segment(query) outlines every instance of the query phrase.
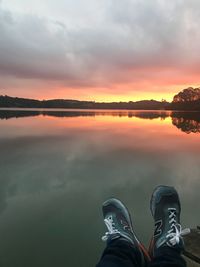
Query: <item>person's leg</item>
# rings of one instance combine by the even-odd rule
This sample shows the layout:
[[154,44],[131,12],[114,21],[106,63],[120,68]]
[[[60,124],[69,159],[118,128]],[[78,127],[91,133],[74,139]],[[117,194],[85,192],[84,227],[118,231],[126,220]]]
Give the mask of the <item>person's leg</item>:
[[98,262],[97,267],[133,267],[133,266],[137,267],[141,266],[141,254],[139,250],[134,247],[131,243],[126,241],[119,238],[119,239],[114,240],[108,244],[103,253],[99,263]]
[[181,207],[179,197],[177,191],[173,187],[165,186],[158,186],[154,191],[152,195],[151,202],[151,212],[153,217],[155,221],[155,228],[154,235],[151,242],[149,251],[152,258],[150,265],[150,267],[171,267],[175,266],[180,267],[186,267],[186,263],[182,256],[182,253],[184,248],[184,244],[182,236],[188,233],[189,229],[182,230],[180,223],[180,217]]
[[174,248],[166,247],[164,247],[157,250],[149,266],[150,267],[186,267],[186,263],[181,254],[179,251],[174,250]]
[[131,218],[129,213],[127,209],[122,202],[116,199],[112,198],[103,203],[103,211],[104,221],[109,231],[104,235],[102,239],[108,243],[102,255],[97,267],[140,267],[145,266],[149,258],[148,254],[144,247],[139,241],[134,233]]

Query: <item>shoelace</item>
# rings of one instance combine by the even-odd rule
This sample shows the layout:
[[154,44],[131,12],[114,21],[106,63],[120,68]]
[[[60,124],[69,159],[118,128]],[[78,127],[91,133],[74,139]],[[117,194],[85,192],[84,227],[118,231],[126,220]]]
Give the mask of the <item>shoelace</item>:
[[179,224],[175,224],[177,225],[174,225],[175,232],[167,234],[166,236],[167,240],[169,237],[169,241],[166,243],[170,246],[173,246],[177,244],[179,244],[180,240],[180,238],[190,233],[190,229],[188,228],[182,229],[182,226]]
[[114,224],[112,216],[107,217],[109,218],[104,219],[104,221],[108,229],[108,233],[107,231],[103,237],[102,236],[102,241],[107,241],[108,237],[113,234],[120,234],[120,230],[119,232],[115,227],[115,224]]
[[182,226],[176,222],[176,209],[174,208],[168,208],[169,214],[169,224],[171,225],[170,227],[171,229],[167,232],[168,234],[166,235],[167,241],[168,239],[167,244],[169,246],[173,246],[177,244],[179,244],[181,238],[186,235],[190,233],[190,229],[188,228],[182,229]]

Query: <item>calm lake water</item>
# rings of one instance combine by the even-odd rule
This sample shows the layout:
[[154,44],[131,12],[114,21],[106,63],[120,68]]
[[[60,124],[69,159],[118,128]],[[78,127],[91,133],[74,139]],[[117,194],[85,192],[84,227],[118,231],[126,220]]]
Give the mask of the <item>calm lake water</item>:
[[199,205],[200,201],[200,114],[195,112],[187,113],[180,112],[110,111],[52,110],[48,111],[31,110],[27,111],[19,110],[0,110],[0,267],[7,267],[94,267],[105,244],[101,241],[101,237],[105,232],[101,211],[101,205],[103,201],[112,196],[119,198],[128,206],[132,215],[135,229],[142,241],[147,245],[152,233],[153,223],[149,208],[149,201],[153,188],[160,184],[173,185],[178,189],[182,203],[182,226],[194,227],[200,223]]

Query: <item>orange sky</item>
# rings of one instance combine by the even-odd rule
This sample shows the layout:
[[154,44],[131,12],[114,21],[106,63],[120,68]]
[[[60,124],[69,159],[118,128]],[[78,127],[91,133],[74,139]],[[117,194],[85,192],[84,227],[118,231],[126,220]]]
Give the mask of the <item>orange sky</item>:
[[165,81],[161,81],[157,80],[154,84],[140,81],[140,82],[132,84],[130,83],[126,84],[114,84],[107,87],[68,87],[62,85],[52,84],[48,81],[46,82],[44,81],[40,83],[38,82],[26,81],[22,80],[18,83],[10,83],[10,81],[0,90],[0,94],[5,95],[21,97],[37,99],[43,100],[44,99],[73,99],[90,101],[103,102],[110,102],[131,101],[148,100],[152,99],[160,101],[164,99],[170,102],[173,100],[173,96],[183,89],[190,87],[199,87],[199,83],[183,83],[165,84]]
[[[81,88],[57,88],[55,89],[43,88],[39,91],[35,91],[33,95],[33,90],[27,91],[23,91],[17,95],[23,97],[34,98],[42,100],[45,99],[72,99],[92,101],[101,102],[117,102],[124,101],[126,102],[131,101],[148,100],[152,99],[160,101],[164,99],[170,102],[173,100],[173,96],[182,90],[191,86],[193,87],[197,87],[200,85],[196,83],[190,84],[170,85],[166,86],[162,85],[161,89],[153,87],[151,92],[150,88],[143,88],[139,90],[135,90],[131,87],[124,85],[116,86],[110,90],[110,88],[84,88],[85,90]],[[119,87],[124,89],[119,91]]]

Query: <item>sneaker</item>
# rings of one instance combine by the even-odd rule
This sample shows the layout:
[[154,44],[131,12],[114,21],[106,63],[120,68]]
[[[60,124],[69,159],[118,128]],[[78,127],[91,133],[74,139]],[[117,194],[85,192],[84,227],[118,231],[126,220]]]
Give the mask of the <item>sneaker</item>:
[[138,249],[139,249],[145,260],[145,262],[149,261],[150,259],[148,252],[143,245],[138,239],[135,234],[133,230],[132,222],[130,214],[128,210],[125,206],[120,200],[113,198],[111,198],[104,202],[102,207],[104,219],[105,224],[108,230],[102,238],[103,241],[107,241],[108,244],[112,241],[116,239],[120,239],[130,243]]
[[154,235],[151,241],[149,249],[149,253],[153,256],[155,253],[156,249],[167,246],[175,248],[179,251],[182,252],[184,248],[184,244],[182,236],[187,235],[190,231],[190,229],[186,229],[182,230],[180,223],[180,219],[181,207],[179,197],[177,192],[174,187],[166,186],[160,186],[156,187],[152,195],[150,206],[151,212],[155,222],[155,226]]

